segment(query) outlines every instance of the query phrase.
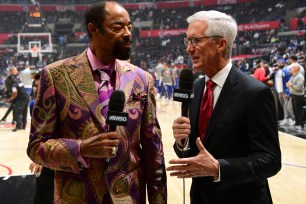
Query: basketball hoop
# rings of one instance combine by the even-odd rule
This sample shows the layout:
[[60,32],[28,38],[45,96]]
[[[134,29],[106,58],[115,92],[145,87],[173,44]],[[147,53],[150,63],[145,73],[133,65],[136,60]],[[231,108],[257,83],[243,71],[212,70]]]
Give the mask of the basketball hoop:
[[52,43],[51,38],[51,33],[18,33],[17,36],[17,52],[20,53],[26,53],[30,54],[34,57],[38,57],[42,54],[46,53],[50,53],[54,52]]
[[32,48],[31,46],[31,56],[34,57],[38,57],[38,53],[40,50],[40,43],[38,44],[34,44]]
[[31,56],[34,57],[38,57],[38,52],[36,51],[31,51]]

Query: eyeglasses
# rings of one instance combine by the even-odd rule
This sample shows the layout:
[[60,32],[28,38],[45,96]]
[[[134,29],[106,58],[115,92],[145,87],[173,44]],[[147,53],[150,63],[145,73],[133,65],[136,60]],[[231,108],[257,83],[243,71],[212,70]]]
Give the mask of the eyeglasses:
[[184,38],[184,43],[187,48],[188,45],[190,41],[192,45],[193,46],[197,46],[200,41],[200,39],[207,38],[224,38],[221,36],[201,36],[203,37],[198,37]]

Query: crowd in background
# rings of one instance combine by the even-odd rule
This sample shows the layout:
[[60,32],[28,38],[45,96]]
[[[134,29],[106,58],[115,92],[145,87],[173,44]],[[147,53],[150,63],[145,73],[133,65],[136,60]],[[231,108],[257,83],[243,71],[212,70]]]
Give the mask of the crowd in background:
[[[208,6],[204,9],[216,9],[230,14],[235,17],[240,24],[247,23],[258,22],[262,20],[263,16],[267,16],[279,9],[279,13],[273,18],[281,23],[279,29],[272,29],[253,31],[239,31],[233,50],[233,54],[258,54],[254,47],[261,45],[271,45],[272,49],[260,58],[233,60],[233,62],[240,70],[249,74],[254,74],[258,69],[265,70],[265,77],[279,69],[278,64],[279,60],[284,61],[284,70],[288,69],[288,73],[292,76],[291,71],[288,67],[291,63],[290,56],[296,56],[298,62],[305,68],[306,34],[303,32],[289,36],[279,36],[278,33],[290,30],[289,26],[286,22],[283,17],[287,10],[294,9],[287,6],[290,1],[266,1],[260,0],[258,1],[239,4]],[[133,47],[131,57],[131,62],[150,72],[156,78],[156,87],[158,91],[158,98],[164,98],[171,104],[172,98],[173,90],[178,87],[178,79],[181,68],[191,68],[192,63],[185,50],[186,48],[183,43],[184,32],[177,36],[166,35],[155,38],[151,37],[145,38],[141,38],[139,34],[140,29],[133,31]],[[73,32],[64,34],[58,33],[52,33],[52,43],[55,45],[52,53],[46,53],[36,56],[32,56],[31,53],[18,53],[15,48],[8,47],[0,49],[0,91],[4,94],[5,84],[5,80],[8,76],[8,68],[15,66],[21,73],[27,66],[33,71],[38,71],[46,65],[51,63],[57,60],[78,54],[85,50],[88,44],[88,38],[87,34],[77,35]],[[146,8],[134,10],[129,10],[132,22],[149,21],[153,21],[153,26],[149,29],[157,29],[161,30],[187,28],[186,17],[190,15],[201,8],[190,7],[188,8],[172,8],[164,9]],[[0,13],[1,20],[0,25],[0,33],[18,33],[23,27],[27,21],[26,12],[11,12],[7,11]],[[57,11],[47,12],[43,12],[43,16],[45,24],[58,22],[60,18],[68,19],[70,23],[81,23],[83,16],[83,12],[67,10],[63,12]],[[298,20],[297,30],[305,30],[305,25],[301,19],[306,16],[306,9],[295,16]],[[13,45],[17,43],[17,35],[13,35],[2,43],[5,45]],[[70,0],[62,3],[73,4],[87,4],[88,0]],[[291,114],[285,116],[284,124],[292,124],[295,116]],[[27,3],[25,0],[15,1],[1,0],[0,3],[15,3],[22,2]],[[86,33],[86,29],[83,25],[74,32],[82,32]],[[48,4],[57,3],[56,1],[39,1],[40,4]],[[143,2],[138,0],[122,1],[120,3],[130,3]],[[202,77],[202,73],[194,73],[195,78]],[[291,96],[290,89],[286,86],[287,80],[283,88],[290,90],[287,96]],[[299,7],[306,6],[304,1],[300,1]],[[271,75],[272,79],[275,82],[275,75]],[[281,8],[287,8],[284,12]],[[70,46],[75,43],[78,46]],[[275,88],[275,83],[273,83],[274,90]]]
[[293,54],[289,56],[285,55],[279,58],[273,58],[276,63],[272,62],[268,63],[263,60],[257,61],[254,68],[251,73],[255,78],[262,82],[271,87],[271,90],[275,97],[275,104],[280,104],[280,109],[277,105],[276,109],[279,117],[284,119],[279,122],[280,125],[285,126],[293,126],[297,131],[302,131],[304,127],[304,112],[303,108],[304,104],[305,84],[305,56],[303,52],[301,52],[297,55]]

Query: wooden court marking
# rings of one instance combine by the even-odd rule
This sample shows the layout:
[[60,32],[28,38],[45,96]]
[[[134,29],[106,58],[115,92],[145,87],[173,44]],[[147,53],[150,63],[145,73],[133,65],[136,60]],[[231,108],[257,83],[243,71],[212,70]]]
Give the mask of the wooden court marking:
[[306,166],[294,165],[295,164],[281,163],[284,165],[291,166],[291,167],[304,168],[306,169]]
[[[305,157],[306,153],[306,140],[279,131],[279,137],[282,154],[282,168],[280,172],[274,176],[268,179],[273,201],[274,204],[306,204],[306,196],[305,192],[306,186],[306,161]],[[12,175],[8,175],[8,170],[2,166],[0,166],[0,176],[8,177],[17,175],[30,174],[29,166],[31,162],[26,153],[30,129],[30,117],[28,117],[28,126],[26,130],[21,130],[16,132],[12,132],[13,127],[11,128],[0,128],[0,164],[4,165],[12,169]],[[172,127],[173,121],[180,116],[181,109],[180,104],[174,102],[171,104],[161,101],[157,101],[157,116],[162,132],[162,139],[164,150],[166,167],[169,166],[169,160],[178,158],[173,149],[174,137],[173,139]],[[183,196],[183,180],[175,177],[171,177],[169,172],[167,172],[168,204],[182,204]],[[186,203],[190,203],[189,196],[189,192],[192,180],[190,179],[186,179]],[[0,108],[0,116],[4,114],[7,108]],[[7,121],[11,121],[9,117]]]
[[2,167],[8,170],[8,175],[12,175],[13,172],[11,168],[7,166],[0,164],[0,167]]
[[7,123],[9,122],[2,123],[4,122],[0,122],[0,130],[3,129],[8,130],[6,129],[11,129],[15,128],[16,125],[11,123],[12,122]]

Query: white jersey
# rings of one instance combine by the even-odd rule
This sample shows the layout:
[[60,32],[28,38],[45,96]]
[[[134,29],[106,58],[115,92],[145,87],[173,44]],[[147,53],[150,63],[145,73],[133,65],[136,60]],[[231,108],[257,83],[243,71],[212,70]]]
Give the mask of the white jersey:
[[31,88],[32,86],[33,79],[32,79],[31,75],[31,71],[30,69],[26,69],[22,71],[21,70],[20,76],[21,74],[21,79],[23,83],[25,88]]

